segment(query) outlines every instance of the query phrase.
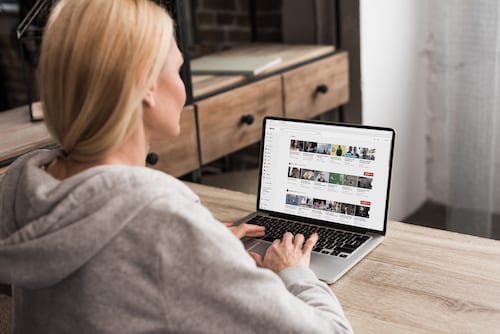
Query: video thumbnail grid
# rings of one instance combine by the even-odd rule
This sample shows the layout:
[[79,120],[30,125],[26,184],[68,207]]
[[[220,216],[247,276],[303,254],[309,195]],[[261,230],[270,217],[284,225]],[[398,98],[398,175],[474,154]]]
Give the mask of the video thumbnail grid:
[[353,204],[321,199],[289,193],[286,194],[286,204],[306,208],[310,208],[316,210],[320,210],[324,211],[333,212],[340,214],[351,216],[355,216],[365,218],[370,218],[369,212],[371,207]]
[[336,156],[340,157],[361,159],[368,160],[375,160],[375,148],[369,148],[352,145],[333,144],[312,142],[311,141],[293,140],[293,138],[290,142],[290,151],[296,151],[319,154]]
[[373,178],[361,176],[350,175],[330,172],[320,171],[315,170],[289,166],[288,173],[288,178],[294,178],[301,179],[323,183],[335,184],[338,185],[354,187],[365,189],[372,189],[372,184]]

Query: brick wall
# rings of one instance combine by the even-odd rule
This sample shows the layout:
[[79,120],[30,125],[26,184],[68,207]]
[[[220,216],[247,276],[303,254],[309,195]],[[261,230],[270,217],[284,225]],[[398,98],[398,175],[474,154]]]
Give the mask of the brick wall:
[[[191,15],[190,26],[192,39],[190,47],[190,54],[192,58],[202,55],[222,50],[251,42],[250,1],[254,2],[256,10],[256,41],[261,42],[282,42],[283,38],[282,29],[282,0],[190,0]],[[2,92],[0,96],[0,110],[13,107],[27,103],[28,99],[22,69],[22,63],[17,52],[17,48],[11,35],[18,22],[15,17],[8,21],[4,15],[0,20],[0,88]],[[168,5],[172,0],[154,0],[155,2]],[[32,83],[36,80],[31,72],[33,78]]]
[[[251,42],[252,38],[250,12],[250,0],[192,0],[191,6],[192,16],[192,29],[193,43],[190,47],[191,58],[201,55],[222,50]],[[282,0],[254,0],[256,11],[256,40],[262,42],[282,42],[281,21],[281,8]]]

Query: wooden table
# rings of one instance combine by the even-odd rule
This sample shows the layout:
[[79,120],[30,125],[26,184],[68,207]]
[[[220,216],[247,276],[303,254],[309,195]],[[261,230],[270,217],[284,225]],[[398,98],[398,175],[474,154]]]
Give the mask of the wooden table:
[[[500,241],[492,240],[391,221],[388,225],[388,233],[384,242],[331,287],[342,303],[347,317],[351,322],[355,333],[500,333]],[[200,197],[202,201],[211,211],[217,219],[224,221],[234,221],[253,211],[255,207],[255,196],[196,184],[188,184]]]

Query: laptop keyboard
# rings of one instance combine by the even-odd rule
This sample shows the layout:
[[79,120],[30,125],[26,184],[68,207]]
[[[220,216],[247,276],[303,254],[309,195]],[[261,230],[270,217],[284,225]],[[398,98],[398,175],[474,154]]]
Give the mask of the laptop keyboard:
[[246,223],[258,225],[266,227],[266,235],[258,239],[260,239],[273,242],[276,239],[281,239],[286,231],[295,234],[303,234],[306,239],[313,233],[317,232],[319,237],[318,241],[313,250],[314,252],[346,258],[369,239],[371,238],[365,235],[336,229],[312,225],[276,218],[256,215]]

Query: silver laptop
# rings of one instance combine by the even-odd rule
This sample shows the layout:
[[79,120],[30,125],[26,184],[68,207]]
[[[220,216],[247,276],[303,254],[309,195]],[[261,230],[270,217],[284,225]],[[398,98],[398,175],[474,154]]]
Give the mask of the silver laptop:
[[237,223],[243,222],[266,226],[266,235],[261,238],[246,238],[242,241],[247,249],[263,255],[273,240],[282,238],[284,232],[301,233],[307,237],[318,231],[319,239],[311,258],[311,268],[319,278],[332,284],[383,241],[386,231],[390,184],[395,133],[393,129],[349,124],[266,117],[263,124],[257,211]]

